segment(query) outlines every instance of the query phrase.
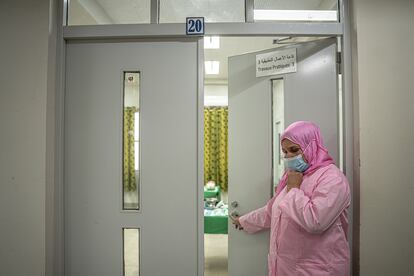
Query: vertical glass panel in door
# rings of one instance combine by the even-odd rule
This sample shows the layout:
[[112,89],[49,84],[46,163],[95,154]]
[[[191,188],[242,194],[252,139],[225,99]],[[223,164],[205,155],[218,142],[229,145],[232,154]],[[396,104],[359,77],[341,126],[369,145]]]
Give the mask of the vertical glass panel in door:
[[206,22],[245,22],[245,0],[160,0],[160,23],[184,23],[187,17],[204,17]]
[[284,127],[284,79],[273,79],[272,82],[272,124],[273,158],[273,174],[273,187],[272,191],[274,192],[275,188],[278,184],[283,174],[284,170],[284,166],[282,158],[282,154],[281,150],[280,141],[281,134],[283,133]]
[[140,258],[139,257],[140,239],[139,234],[140,236],[140,229],[136,228],[123,228],[123,266],[124,276],[139,276],[139,262]]
[[150,23],[150,0],[69,0],[67,6],[68,12],[67,25],[91,25],[114,24],[133,24]]
[[272,0],[254,0],[254,21],[286,21],[319,22],[338,22],[338,0],[308,0],[304,1],[300,0],[280,0],[276,1]]
[[139,130],[140,122],[139,118],[140,78],[139,72],[124,72],[124,95],[123,118],[123,158],[123,177],[122,181],[123,201],[123,209],[130,210],[139,210],[140,186],[140,160],[139,156],[140,140],[140,134]]

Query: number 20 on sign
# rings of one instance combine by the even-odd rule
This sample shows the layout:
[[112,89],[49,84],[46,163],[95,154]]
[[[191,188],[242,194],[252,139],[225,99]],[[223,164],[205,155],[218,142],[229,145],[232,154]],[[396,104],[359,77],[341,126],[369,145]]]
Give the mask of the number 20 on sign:
[[187,17],[186,20],[186,34],[189,35],[204,35],[204,17]]

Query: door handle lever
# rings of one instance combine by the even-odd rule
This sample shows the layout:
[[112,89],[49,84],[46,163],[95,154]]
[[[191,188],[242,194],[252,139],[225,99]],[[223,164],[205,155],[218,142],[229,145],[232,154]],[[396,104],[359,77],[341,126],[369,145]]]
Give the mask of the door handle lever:
[[234,212],[231,212],[230,216],[236,218],[240,216],[238,212],[236,211],[232,211]]

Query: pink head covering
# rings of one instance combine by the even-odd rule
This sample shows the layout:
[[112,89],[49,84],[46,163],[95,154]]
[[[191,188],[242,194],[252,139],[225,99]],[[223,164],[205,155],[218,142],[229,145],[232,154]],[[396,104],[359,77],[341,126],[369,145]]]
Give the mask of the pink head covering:
[[[309,168],[304,172],[304,175],[310,174],[320,168],[334,163],[333,158],[329,155],[328,151],[324,146],[319,127],[315,124],[311,122],[305,121],[298,121],[288,126],[282,134],[280,139],[281,143],[285,138],[296,144],[300,145],[304,156],[309,164]],[[283,190],[287,183],[287,172],[286,170],[278,186],[277,187],[276,194]]]

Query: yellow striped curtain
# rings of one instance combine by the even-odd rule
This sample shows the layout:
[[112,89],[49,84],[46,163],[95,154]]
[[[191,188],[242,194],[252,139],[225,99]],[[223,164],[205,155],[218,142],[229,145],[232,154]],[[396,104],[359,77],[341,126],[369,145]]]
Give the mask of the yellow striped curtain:
[[215,181],[225,192],[228,188],[228,107],[206,107],[204,111],[204,184],[211,180]]
[[123,142],[123,176],[124,190],[129,191],[135,191],[137,187],[136,187],[135,164],[134,132],[135,120],[135,113],[138,110],[134,107],[125,107],[124,110],[124,119]]

